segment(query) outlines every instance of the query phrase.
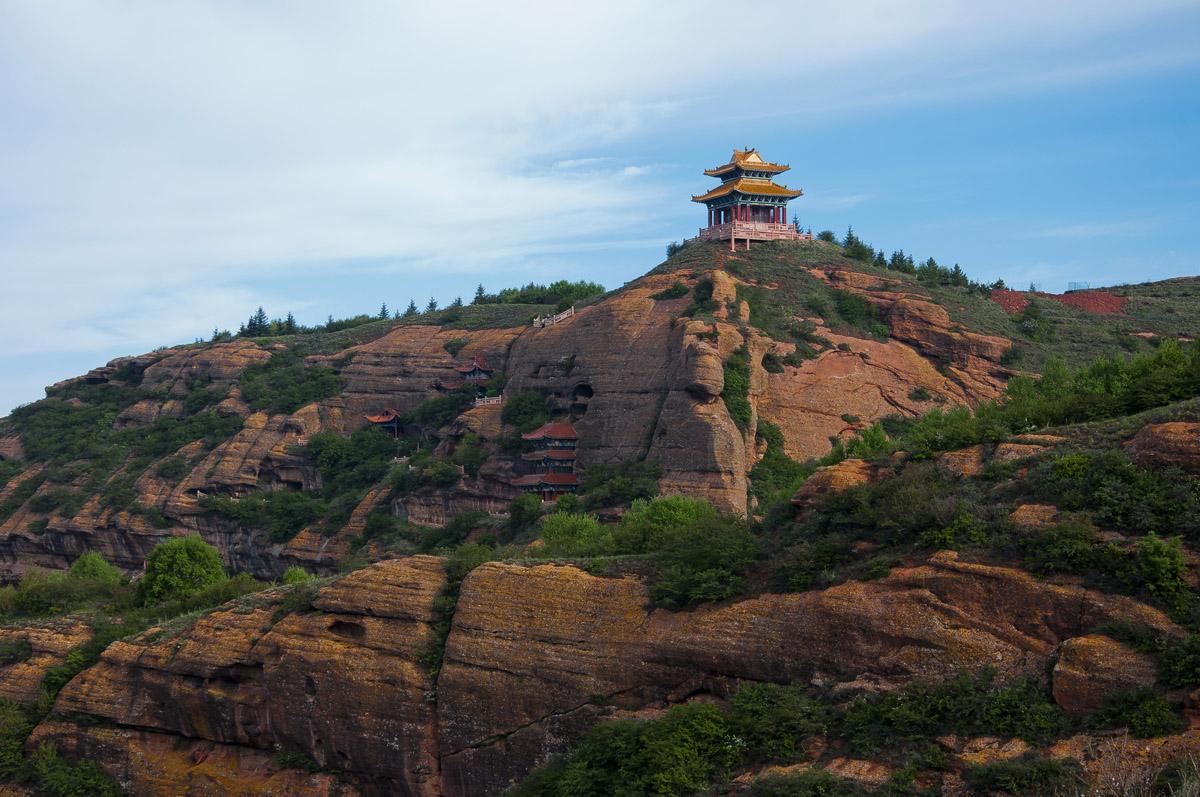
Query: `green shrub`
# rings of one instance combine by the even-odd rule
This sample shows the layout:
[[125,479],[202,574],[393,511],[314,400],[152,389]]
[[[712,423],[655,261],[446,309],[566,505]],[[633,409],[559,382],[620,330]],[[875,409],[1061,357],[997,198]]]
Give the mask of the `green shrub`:
[[488,455],[479,437],[474,434],[467,434],[457,444],[450,459],[454,464],[462,467],[467,475],[473,477],[477,476],[481,467],[487,460]]
[[746,528],[744,522],[737,518],[717,517],[702,520],[690,528],[676,527],[669,530],[658,544],[656,552],[659,563],[659,574],[651,589],[651,597],[661,605],[677,608],[701,602],[722,600],[738,593],[744,585],[743,572],[758,556],[758,541]]
[[450,487],[458,483],[462,475],[459,469],[454,464],[441,460],[434,460],[424,467],[421,472],[421,484],[444,488]]
[[537,495],[527,493],[517,497],[510,503],[509,510],[508,530],[510,537],[530,528],[536,523],[541,514],[542,502]]
[[734,351],[724,363],[724,385],[721,395],[730,416],[738,428],[744,431],[749,427],[753,411],[749,399],[750,369],[748,348],[742,346]]
[[715,779],[728,773],[741,756],[738,741],[731,736],[726,718],[717,708],[706,704],[690,704],[672,708],[659,719],[649,722],[621,720],[601,724],[588,731],[575,750],[563,760],[538,773],[510,793],[516,797],[557,797],[564,794],[582,797],[610,797],[614,795],[644,795],[648,797],[681,797],[702,791]]
[[32,656],[32,646],[26,637],[13,640],[0,641],[0,666],[7,666],[29,660]]
[[501,419],[503,423],[513,425],[522,433],[528,433],[543,425],[549,418],[544,397],[535,391],[524,391],[506,400],[501,411]]
[[994,671],[986,670],[977,675],[963,673],[941,684],[914,683],[894,693],[861,695],[850,701],[842,720],[842,731],[858,751],[869,753],[932,739],[940,734],[1015,736],[1033,744],[1041,744],[1053,738],[1065,722],[1062,713],[1033,682],[1019,681],[1003,687],[994,685]]
[[30,765],[37,780],[40,792],[51,797],[120,797],[123,793],[115,781],[110,778],[98,764],[90,760],[83,760],[72,766],[62,759],[54,745],[48,742],[40,745],[31,756]]
[[271,413],[291,413],[308,404],[337,395],[343,386],[342,378],[329,366],[305,366],[301,354],[293,349],[284,349],[273,354],[266,363],[251,366],[244,371],[239,381],[243,400],[256,410],[265,410]]
[[908,398],[913,401],[929,401],[932,397],[929,391],[922,387],[912,388],[908,394]]
[[220,556],[216,549],[197,536],[189,536],[169,540],[159,544],[150,553],[146,561],[146,573],[138,583],[140,593],[145,603],[151,604],[169,600],[186,599],[213,585],[227,579]]
[[90,551],[83,554],[73,562],[68,571],[68,578],[79,580],[88,580],[110,588],[115,588],[122,582],[123,574],[118,568],[108,563],[99,552]]
[[1160,660],[1160,675],[1166,685],[1173,688],[1194,688],[1200,685],[1200,633],[1191,633],[1180,639],[1173,639],[1164,645]]
[[191,469],[187,461],[181,457],[175,456],[164,460],[156,467],[156,474],[162,478],[170,482],[178,482],[190,473]]
[[784,370],[784,362],[775,353],[769,351],[762,356],[761,363],[764,370],[770,373],[782,373]]
[[843,779],[821,770],[817,770],[788,775],[772,775],[755,779],[750,786],[748,797],[866,797],[869,793],[850,781]]
[[590,509],[627,505],[639,499],[647,499],[658,495],[662,468],[657,462],[635,462],[601,463],[590,465],[583,474],[578,492],[585,508]]
[[311,756],[301,751],[290,751],[280,749],[275,756],[275,765],[282,769],[295,769],[313,773],[319,772],[321,768]]
[[1115,695],[1109,699],[1093,718],[1093,723],[1102,727],[1127,727],[1131,736],[1135,738],[1151,738],[1176,733],[1187,727],[1187,723],[1171,706],[1162,695],[1146,690]]
[[585,557],[611,554],[614,549],[612,533],[598,522],[594,516],[562,513],[553,513],[544,518],[540,526],[540,536],[545,544],[536,550],[536,555],[548,557]]
[[311,580],[315,577],[302,567],[296,566],[291,566],[284,571],[281,578],[281,583],[285,585],[292,585],[304,583]]
[[972,794],[989,795],[999,793],[1015,795],[1045,795],[1068,793],[1081,785],[1081,772],[1078,763],[1067,759],[1050,759],[1039,753],[1032,753],[1018,758],[970,767],[963,772],[964,779]]
[[691,291],[685,284],[679,281],[675,281],[671,286],[652,295],[651,298],[655,300],[662,301],[677,299],[687,295]]
[[464,347],[471,342],[468,338],[457,337],[443,343],[443,348],[453,357],[457,357],[459,353]]
[[730,720],[733,731],[745,742],[747,754],[754,760],[790,761],[801,755],[803,744],[811,738],[826,735],[830,730],[833,717],[829,707],[808,695],[805,689],[799,686],[782,686],[774,684],[745,684],[730,699]]
[[783,436],[778,427],[764,419],[759,419],[755,437],[766,443],[766,449],[763,456],[753,467],[750,474],[750,490],[752,495],[758,499],[760,508],[768,506],[771,502],[790,497],[803,481],[815,469],[810,464],[798,462],[788,457],[784,450]]

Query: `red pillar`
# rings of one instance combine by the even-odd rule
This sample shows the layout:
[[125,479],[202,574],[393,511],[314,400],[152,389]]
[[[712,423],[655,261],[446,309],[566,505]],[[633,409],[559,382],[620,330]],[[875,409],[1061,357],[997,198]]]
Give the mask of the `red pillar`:
[[786,206],[782,208],[782,219],[781,223],[787,224],[787,211]]

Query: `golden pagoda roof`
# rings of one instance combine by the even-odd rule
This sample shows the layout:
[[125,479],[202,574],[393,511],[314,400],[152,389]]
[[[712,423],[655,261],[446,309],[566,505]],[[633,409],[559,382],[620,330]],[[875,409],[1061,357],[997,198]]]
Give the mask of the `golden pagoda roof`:
[[755,148],[751,148],[743,150],[733,150],[729,163],[703,171],[708,176],[720,176],[739,168],[746,170],[780,173],[789,170],[789,165],[772,163],[763,160]]
[[802,190],[793,190],[775,183],[768,179],[744,177],[726,181],[705,194],[691,197],[694,202],[706,202],[736,192],[748,194],[794,198],[801,196]]

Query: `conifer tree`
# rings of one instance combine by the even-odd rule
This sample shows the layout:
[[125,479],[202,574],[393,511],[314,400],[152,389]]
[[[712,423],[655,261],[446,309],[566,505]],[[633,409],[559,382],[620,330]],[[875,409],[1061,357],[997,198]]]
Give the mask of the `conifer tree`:
[[418,308],[414,300],[410,298],[409,304],[404,313],[404,317],[412,317],[418,314]]
[[390,315],[386,302],[381,303],[381,307],[378,313],[378,318],[382,320],[383,319],[388,319]]
[[297,330],[297,325],[293,313],[289,311],[284,321],[283,328],[285,334],[295,334]]
[[452,303],[451,303],[450,307],[455,309],[463,307],[463,301],[461,297],[456,297]]
[[480,284],[478,284],[474,295],[473,304],[481,304],[486,294],[484,287],[481,282]]
[[431,297],[426,307],[425,312],[429,313],[434,312],[438,309],[438,303],[435,297]]

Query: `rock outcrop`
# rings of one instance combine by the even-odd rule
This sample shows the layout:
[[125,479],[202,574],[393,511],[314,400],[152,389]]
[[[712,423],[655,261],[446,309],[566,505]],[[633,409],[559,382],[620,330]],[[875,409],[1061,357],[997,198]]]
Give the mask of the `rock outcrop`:
[[1140,464],[1155,467],[1176,467],[1194,474],[1200,474],[1200,422],[1169,422],[1144,425],[1125,445],[1130,457]]
[[871,482],[875,476],[875,469],[872,464],[860,459],[847,459],[839,463],[819,468],[807,478],[791,499],[792,505],[802,512],[812,508],[825,495],[832,493],[839,493],[851,487]]
[[227,793],[242,794],[354,794],[327,780],[281,770],[273,757],[278,749],[344,772],[344,781],[370,793],[414,795],[496,795],[600,721],[619,712],[642,712],[705,695],[727,696],[739,681],[814,682],[860,689],[890,688],[916,678],[941,679],[963,668],[998,667],[1000,677],[1044,677],[1051,656],[1100,623],[1124,619],[1168,633],[1177,631],[1164,615],[1129,599],[1043,583],[1017,570],[966,563],[944,551],[921,566],[897,569],[879,581],[846,583],[823,591],[758,597],[676,613],[650,607],[646,585],[634,578],[601,578],[568,566],[492,563],[477,568],[463,582],[436,685],[422,662],[436,641],[436,602],[446,583],[441,559],[421,556],[378,563],[322,587],[308,608],[286,613],[279,590],[240,599],[182,628],[155,629],[108,647],[99,661],[61,691],[55,713],[84,722],[48,721],[30,741],[53,740],[69,754],[90,757],[140,794]]
[[33,703],[40,696],[40,685],[48,669],[63,662],[70,650],[91,638],[93,632],[89,624],[74,618],[64,618],[41,623],[0,628],[0,645],[10,651],[19,651],[21,655],[12,654],[10,663],[0,663],[0,698],[18,703]]
[[1067,711],[1073,713],[1085,713],[1098,710],[1109,697],[1152,687],[1158,678],[1157,667],[1152,659],[1104,635],[1091,634],[1066,640],[1060,648],[1052,674],[1052,688],[1055,701]]

